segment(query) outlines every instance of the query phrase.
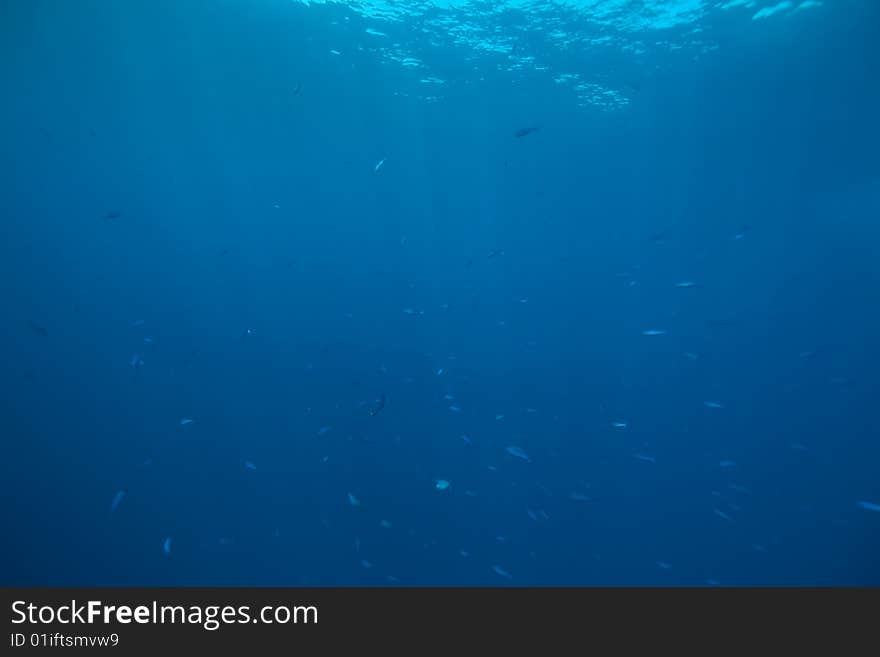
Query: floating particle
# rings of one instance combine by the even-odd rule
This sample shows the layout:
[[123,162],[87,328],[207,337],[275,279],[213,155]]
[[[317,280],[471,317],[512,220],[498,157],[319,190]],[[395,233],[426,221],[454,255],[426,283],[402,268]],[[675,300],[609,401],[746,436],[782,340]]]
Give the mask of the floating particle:
[[117,510],[123,499],[125,495],[125,491],[121,490],[116,493],[111,502],[111,507],[110,511],[112,513]]
[[438,490],[445,490],[449,488],[450,484],[447,480],[442,479],[438,479],[435,483],[435,488]]
[[499,566],[496,565],[491,567],[493,571],[500,576],[508,579],[512,579],[512,575],[508,572]]
[[531,462],[531,460],[527,453],[521,448],[517,446],[509,446],[504,449],[507,453],[515,457],[523,460],[527,462]]

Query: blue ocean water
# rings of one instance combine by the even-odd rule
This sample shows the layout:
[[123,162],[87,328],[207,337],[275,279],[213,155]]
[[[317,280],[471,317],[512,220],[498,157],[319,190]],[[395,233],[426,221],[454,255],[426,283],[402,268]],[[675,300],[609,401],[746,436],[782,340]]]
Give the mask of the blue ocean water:
[[879,585],[880,577],[880,427],[877,409],[880,320],[880,86],[879,7],[854,0],[650,0],[300,3],[287,0],[16,0],[0,4],[0,123],[2,430],[0,582],[6,585]]

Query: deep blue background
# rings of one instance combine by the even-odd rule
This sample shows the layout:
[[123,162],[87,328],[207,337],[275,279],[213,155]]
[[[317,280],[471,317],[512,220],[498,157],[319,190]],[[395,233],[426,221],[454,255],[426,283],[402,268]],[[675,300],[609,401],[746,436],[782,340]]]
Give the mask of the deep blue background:
[[[721,13],[703,28],[721,47],[705,58],[657,57],[627,107],[609,112],[577,107],[568,91],[538,73],[518,85],[492,67],[479,84],[455,84],[469,69],[458,51],[432,53],[448,86],[440,103],[397,92],[415,87],[405,70],[377,61],[338,25],[359,18],[342,9],[273,2],[21,1],[0,5],[0,124],[2,433],[0,583],[8,585],[505,585],[880,584],[880,514],[857,507],[859,499],[880,504],[880,422],[877,407],[880,268],[880,52],[872,3],[839,2],[783,20],[752,21],[747,14]],[[381,393],[388,405],[374,418],[366,410]],[[504,452],[510,444],[526,450],[530,464]],[[568,67],[600,65],[567,53]],[[519,140],[513,132],[531,124],[541,129]],[[127,493],[113,514],[110,502],[119,489]]]

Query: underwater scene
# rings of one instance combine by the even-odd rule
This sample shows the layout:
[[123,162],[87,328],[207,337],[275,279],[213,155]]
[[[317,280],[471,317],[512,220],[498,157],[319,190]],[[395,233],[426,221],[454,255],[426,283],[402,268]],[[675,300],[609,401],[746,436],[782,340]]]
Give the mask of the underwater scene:
[[864,0],[356,0],[8,0],[0,5],[0,122],[2,439],[0,583],[6,586],[616,586],[880,586],[880,54],[880,4]]

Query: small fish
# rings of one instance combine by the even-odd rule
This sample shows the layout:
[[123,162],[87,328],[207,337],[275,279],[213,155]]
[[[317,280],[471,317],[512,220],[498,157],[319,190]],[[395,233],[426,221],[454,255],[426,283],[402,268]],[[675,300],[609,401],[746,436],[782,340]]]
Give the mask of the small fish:
[[27,324],[31,331],[37,335],[44,337],[48,337],[48,330],[36,323],[32,320],[28,320]]
[[386,402],[386,396],[383,392],[375,401],[373,405],[369,410],[369,415],[374,416],[378,414],[385,406]]
[[718,463],[721,468],[728,469],[736,467],[736,462],[731,460],[723,460]]
[[614,428],[627,428],[628,424],[624,421],[615,421],[611,423]]
[[461,408],[455,405],[451,405],[448,407],[450,411],[458,413],[459,412],[461,412]]
[[569,492],[569,497],[572,501],[581,502],[588,502],[592,499],[583,494],[575,491]]
[[439,368],[436,372],[437,377],[438,376],[440,376],[444,373],[444,369],[443,368]]
[[120,489],[115,495],[112,500],[111,505],[111,510],[110,508],[111,513],[117,510],[123,499],[125,495],[125,491]]
[[435,488],[441,491],[445,490],[449,488],[450,484],[447,480],[442,479],[438,479],[435,483]]
[[123,212],[119,210],[111,210],[104,215],[103,218],[106,221],[111,221],[123,217]]
[[739,231],[739,232],[734,235],[733,240],[741,240],[745,237],[746,233],[750,231],[751,227],[746,223]]
[[381,520],[380,523],[380,527],[387,529],[388,529],[392,528],[392,523],[389,521],[385,520]]
[[729,515],[722,511],[716,508],[713,508],[713,512],[718,516],[728,521],[733,522],[733,520]]
[[514,132],[514,137],[521,138],[533,133],[537,131],[539,128],[535,126],[524,127],[519,129]]
[[253,463],[249,461],[245,461],[244,464],[245,468],[251,470],[256,470],[257,468],[254,463]]
[[666,569],[667,570],[672,568],[671,564],[667,562],[661,561],[655,561],[656,565],[662,569]]
[[499,414],[495,416],[495,420],[498,421],[502,420],[505,416],[503,414]]
[[337,55],[341,55],[341,52],[331,48],[330,53],[339,56]]
[[516,446],[509,446],[504,449],[507,453],[515,457],[523,460],[527,462],[531,462],[531,460],[527,453],[521,448]]
[[252,329],[248,328],[244,330],[244,331],[240,336],[239,340],[242,342],[254,335],[254,331]]
[[171,544],[172,540],[170,537],[166,537],[164,540],[162,547],[163,551],[164,554],[169,555],[170,555],[171,551]]
[[136,369],[144,365],[144,361],[142,359],[139,354],[135,353],[131,358],[129,362],[129,366]]
[[494,258],[498,256],[504,255],[505,252],[502,250],[493,250],[488,254],[488,258]]
[[415,316],[424,315],[424,311],[418,310],[411,308],[405,308],[404,310],[403,308],[403,313],[411,316]]
[[695,282],[689,281],[683,281],[675,283],[675,287],[680,288],[692,288],[696,286]]
[[656,461],[654,457],[641,454],[637,454],[633,457],[639,460],[651,463],[655,463]]
[[464,434],[463,433],[460,437],[464,443],[469,445],[473,443],[471,439],[468,435]]
[[350,505],[357,507],[361,506],[361,502],[360,501],[353,493],[350,492],[347,494]]
[[721,403],[713,401],[704,401],[703,403],[705,407],[716,409],[721,409],[725,407],[721,404]]
[[382,159],[378,161],[374,168],[374,173],[378,173],[381,168],[387,159],[383,158]]
[[856,506],[862,509],[869,511],[876,512],[880,512],[880,504],[876,504],[871,502],[865,501],[857,501]]
[[508,572],[499,566],[496,565],[491,567],[493,571],[500,576],[508,579],[512,579],[512,575]]
[[369,561],[364,559],[365,560],[361,560],[361,564],[363,568],[368,569],[372,568],[373,564]]
[[183,426],[190,424],[194,422],[194,420],[189,418],[182,418],[179,422],[180,425]]
[[646,336],[657,336],[664,335],[668,332],[666,330],[652,329],[648,329],[650,330],[645,330],[641,333]]
[[328,432],[332,430],[332,426],[323,426],[318,430],[317,435],[320,436],[326,435]]

